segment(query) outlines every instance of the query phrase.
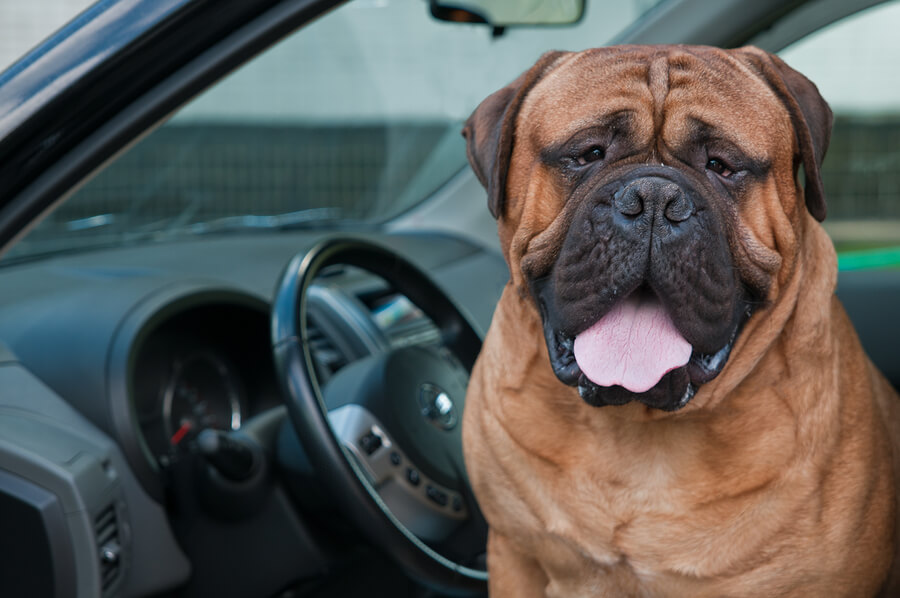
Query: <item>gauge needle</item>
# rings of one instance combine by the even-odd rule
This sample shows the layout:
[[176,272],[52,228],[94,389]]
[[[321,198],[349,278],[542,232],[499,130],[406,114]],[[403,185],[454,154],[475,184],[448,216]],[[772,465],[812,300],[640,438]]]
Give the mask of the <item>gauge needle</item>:
[[184,420],[178,430],[171,437],[170,441],[173,446],[177,446],[183,439],[192,427],[192,423],[188,420]]

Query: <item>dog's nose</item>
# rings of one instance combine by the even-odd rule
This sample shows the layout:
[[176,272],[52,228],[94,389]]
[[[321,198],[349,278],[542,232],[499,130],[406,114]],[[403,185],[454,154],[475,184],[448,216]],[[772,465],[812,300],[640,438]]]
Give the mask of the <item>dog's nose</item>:
[[613,197],[613,204],[616,210],[623,215],[630,218],[636,218],[646,212],[652,217],[659,213],[663,214],[668,221],[676,224],[687,220],[694,213],[693,204],[679,185],[672,181],[661,177],[643,177],[633,181],[615,193]]

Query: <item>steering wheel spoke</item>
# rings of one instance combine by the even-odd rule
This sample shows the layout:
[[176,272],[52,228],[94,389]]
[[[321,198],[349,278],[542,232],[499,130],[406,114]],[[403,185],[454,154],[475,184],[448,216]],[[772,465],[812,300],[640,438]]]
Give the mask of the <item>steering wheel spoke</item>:
[[441,484],[424,473],[391,438],[377,418],[366,408],[355,404],[348,404],[329,412],[329,421],[349,455],[360,468],[394,515],[417,536],[432,542],[443,541],[463,521],[467,519],[468,513],[463,496],[458,492]]
[[328,419],[336,435],[341,441],[344,448],[356,461],[366,475],[370,483],[377,489],[394,476],[390,455],[394,452],[393,443],[373,414],[363,406],[355,404],[348,404],[328,412]]

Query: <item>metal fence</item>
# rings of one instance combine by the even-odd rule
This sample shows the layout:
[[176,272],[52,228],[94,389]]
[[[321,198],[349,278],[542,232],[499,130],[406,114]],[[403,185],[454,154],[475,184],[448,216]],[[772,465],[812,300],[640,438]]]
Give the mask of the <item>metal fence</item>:
[[[143,222],[180,212],[200,220],[236,214],[274,214],[312,207],[339,207],[347,217],[367,217],[367,212],[400,195],[435,145],[457,123],[438,122],[364,126],[330,125],[300,126],[219,125],[169,125],[154,132],[94,179],[58,210],[53,219],[65,221],[126,209]],[[900,220],[900,115],[877,117],[838,117],[823,170],[830,220]],[[461,167],[465,156],[458,156]]]
[[838,116],[835,120],[831,143],[823,168],[823,176],[828,204],[829,219],[840,220],[900,220],[900,114],[866,117]]
[[337,208],[345,218],[365,218],[384,211],[385,204],[396,200],[447,131],[448,123],[418,123],[412,124],[341,126],[318,125],[306,126],[224,125],[169,125],[156,130],[82,188],[52,216],[58,222],[77,220],[99,214],[127,212],[132,220],[146,223],[180,214],[187,221],[195,222],[242,214],[268,215],[322,207]]

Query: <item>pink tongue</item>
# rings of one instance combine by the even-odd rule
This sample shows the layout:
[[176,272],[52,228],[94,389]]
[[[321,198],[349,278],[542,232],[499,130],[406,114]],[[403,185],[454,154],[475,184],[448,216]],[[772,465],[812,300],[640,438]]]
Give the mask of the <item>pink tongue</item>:
[[620,385],[630,391],[638,393],[647,391],[656,385],[666,373],[686,364],[691,357],[692,347],[678,332],[665,310],[655,297],[632,297],[618,304],[600,320],[576,337],[574,343],[574,354],[577,364],[588,379],[600,386]]

